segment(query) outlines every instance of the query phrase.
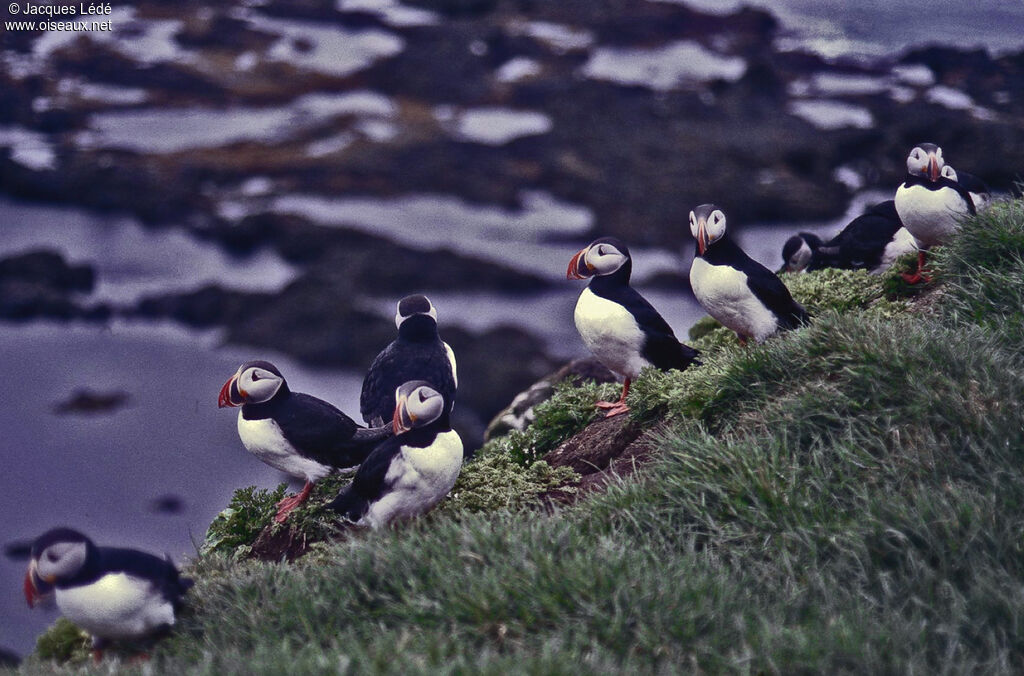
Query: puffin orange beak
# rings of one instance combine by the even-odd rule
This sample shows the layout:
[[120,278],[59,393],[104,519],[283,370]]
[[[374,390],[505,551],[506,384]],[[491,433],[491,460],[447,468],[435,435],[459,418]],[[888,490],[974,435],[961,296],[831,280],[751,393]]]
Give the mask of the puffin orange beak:
[[40,591],[38,583],[39,578],[36,572],[37,563],[33,559],[29,565],[28,569],[25,576],[23,588],[28,607],[32,609],[43,595]]
[[702,219],[698,221],[698,227],[697,242],[699,255],[703,256],[708,246],[708,241],[706,227],[706,221]]
[[[574,255],[569,264],[567,271],[566,279],[573,280],[581,280],[591,275],[593,270],[591,266],[585,262],[585,256],[590,247],[586,247]],[[581,272],[581,265],[585,268],[585,272]]]
[[412,423],[415,423],[416,417],[408,412],[407,407],[407,397],[403,396],[398,399],[393,417],[392,424],[394,434],[398,435],[412,428]]
[[[227,380],[220,390],[218,401],[218,408],[241,406],[240,405],[245,402],[240,401],[236,401],[232,394],[232,386],[237,382],[237,373]],[[239,390],[238,390],[240,395],[245,395]]]
[[928,171],[930,180],[933,182],[937,181],[940,176],[940,171],[937,160],[934,155],[929,155],[929,164]]

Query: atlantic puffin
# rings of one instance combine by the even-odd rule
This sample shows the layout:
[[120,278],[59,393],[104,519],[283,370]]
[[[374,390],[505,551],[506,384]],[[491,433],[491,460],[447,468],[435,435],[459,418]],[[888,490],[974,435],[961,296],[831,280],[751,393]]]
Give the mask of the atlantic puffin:
[[395,317],[399,336],[375,357],[363,381],[360,399],[360,410],[365,423],[375,427],[384,425],[390,418],[394,410],[394,392],[400,385],[411,380],[426,380],[442,395],[450,413],[453,406],[458,383],[456,359],[452,348],[440,339],[437,326],[437,313],[429,298],[417,293],[399,300]]
[[991,200],[991,190],[987,184],[981,179],[975,175],[960,171],[955,170],[951,165],[947,164],[942,167],[941,175],[956,182],[967,190],[971,198],[977,212],[983,211]]
[[87,536],[69,528],[55,528],[38,537],[32,544],[29,566],[24,581],[24,593],[29,607],[33,607],[40,598],[54,592],[57,607],[67,619],[92,635],[93,658],[99,661],[109,640],[144,638],[173,627],[185,594],[194,582],[182,577],[171,560],[133,549],[96,546]]
[[895,193],[895,207],[904,226],[916,240],[919,249],[917,271],[913,274],[902,274],[906,283],[915,284],[929,279],[924,273],[925,253],[928,248],[945,242],[950,235],[958,231],[963,218],[977,212],[968,190],[952,179],[942,176],[942,170],[945,165],[941,148],[931,143],[921,143],[913,148],[907,158],[907,177]]
[[239,437],[247,450],[270,466],[305,481],[302,491],[279,502],[275,522],[282,523],[287,519],[287,515],[309,497],[315,482],[336,469],[346,469],[359,465],[370,453],[376,444],[391,434],[390,427],[363,428],[345,414],[326,401],[307,394],[292,392],[278,368],[268,361],[256,360],[243,363],[221,388],[218,407],[241,407],[237,420]]
[[814,271],[823,267],[815,254],[824,242],[814,233],[800,232],[787,239],[782,248],[783,265],[779,272],[787,271],[791,272]]
[[689,213],[690,230],[696,241],[696,253],[691,266],[689,278],[694,295],[709,314],[726,327],[736,332],[742,345],[752,338],[759,343],[778,330],[794,328],[810,319],[807,311],[793,299],[788,289],[774,273],[748,256],[727,234],[725,213],[713,204],[703,204]]
[[662,370],[676,369],[683,370],[697,361],[698,351],[678,341],[670,326],[646,299],[630,286],[632,260],[627,246],[616,237],[604,237],[596,240],[573,256],[568,266],[566,279],[577,280],[594,277],[578,298],[574,314],[575,325],[584,343],[607,368],[625,379],[620,397],[616,402],[597,401],[597,407],[606,411],[606,418],[629,411],[626,401],[632,379],[636,378],[644,367],[652,366]]
[[888,269],[898,257],[917,249],[912,237],[902,226],[892,199],[870,207],[844,227],[837,235],[824,243],[811,233],[800,233],[790,238],[783,247],[784,270],[793,272],[803,270],[811,271],[827,268],[854,269],[867,269],[873,274],[878,274]]
[[395,390],[392,421],[394,435],[379,445],[360,466],[353,479],[328,506],[356,524],[378,529],[397,520],[410,518],[428,512],[450,492],[459,474],[463,459],[463,445],[458,433],[453,430],[450,423],[449,406],[440,392],[427,382],[417,380],[404,383]]

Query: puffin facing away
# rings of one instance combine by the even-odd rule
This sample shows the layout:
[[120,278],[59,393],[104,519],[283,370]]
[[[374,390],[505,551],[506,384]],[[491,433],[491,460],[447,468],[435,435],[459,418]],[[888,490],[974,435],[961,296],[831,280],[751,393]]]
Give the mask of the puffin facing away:
[[346,469],[360,464],[379,442],[391,434],[390,427],[365,429],[328,402],[307,394],[291,392],[281,372],[270,362],[258,360],[244,363],[222,387],[218,401],[218,407],[241,407],[237,420],[239,437],[247,450],[267,464],[306,482],[300,493],[279,502],[275,522],[285,522],[288,514],[308,498],[315,482],[336,469]]
[[907,158],[907,177],[896,191],[895,206],[903,225],[916,240],[919,248],[917,271],[913,274],[903,274],[904,280],[912,285],[929,279],[924,273],[925,251],[932,246],[945,242],[949,236],[958,231],[962,218],[976,213],[976,208],[968,190],[952,179],[941,175],[945,164],[941,148],[931,143],[922,143],[913,148]]
[[426,380],[444,397],[450,413],[453,406],[458,382],[455,356],[450,346],[441,340],[438,333],[436,310],[426,296],[417,294],[403,298],[398,304],[395,320],[398,330],[398,337],[376,356],[364,378],[360,400],[360,410],[365,423],[375,427],[383,425],[390,420],[394,409],[394,391],[404,383],[413,380]]
[[636,378],[644,367],[653,366],[662,370],[676,369],[683,370],[697,361],[698,351],[679,342],[668,324],[647,300],[629,285],[632,264],[628,247],[615,237],[604,237],[596,240],[573,256],[567,269],[567,280],[594,277],[580,295],[574,311],[575,324],[585,344],[608,369],[624,377],[624,386],[617,402],[597,401],[598,407],[607,411],[606,418],[629,411],[626,401],[632,379]]
[[169,559],[132,549],[97,547],[87,536],[68,528],[56,528],[41,535],[32,544],[30,562],[23,586],[28,606],[33,608],[37,600],[54,590],[57,607],[65,617],[91,635],[94,658],[99,661],[108,640],[143,638],[172,627],[184,595],[193,584],[192,580],[180,577],[179,571]]
[[778,330],[794,328],[810,318],[803,307],[793,299],[787,288],[774,273],[749,257],[727,234],[725,214],[713,204],[703,204],[689,213],[689,225],[697,247],[689,275],[692,289],[697,299],[709,314],[726,327],[736,332],[742,345],[750,338],[760,343]]
[[916,249],[913,239],[902,226],[893,199],[872,206],[848,224],[833,238],[825,243],[810,233],[800,233],[790,238],[783,247],[784,271],[814,270],[829,268],[852,269],[867,269],[873,274],[878,274],[888,269],[897,258]]
[[405,519],[427,512],[442,500],[452,488],[459,474],[463,459],[463,446],[460,436],[450,427],[449,406],[440,393],[425,381],[410,381],[398,387],[395,393],[392,420],[394,435],[376,448],[359,468],[353,480],[328,506],[358,525],[380,528],[396,520]]

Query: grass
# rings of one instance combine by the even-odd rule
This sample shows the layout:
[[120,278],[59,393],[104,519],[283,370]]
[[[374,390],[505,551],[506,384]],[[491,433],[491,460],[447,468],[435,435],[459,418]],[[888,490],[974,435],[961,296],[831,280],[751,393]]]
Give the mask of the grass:
[[[558,512],[535,511],[509,497],[530,490],[511,481],[545,469],[537,457],[590,421],[589,402],[608,393],[594,386],[561,389],[524,434],[494,441],[466,469],[465,495],[481,502],[477,510],[452,500],[432,516],[398,528],[321,546],[296,563],[264,564],[212,553],[199,557],[191,573],[198,581],[176,633],[158,645],[150,668],[156,673],[622,673],[728,672],[747,673],[1020,673],[1024,668],[1024,379],[1020,293],[1024,292],[1024,205],[1014,201],[966,223],[961,237],[935,256],[935,311],[918,312],[925,298],[888,297],[892,276],[857,281],[855,290],[830,295],[811,273],[792,281],[793,291],[816,315],[812,325],[745,349],[725,340],[707,351],[704,366],[681,373],[644,373],[631,392],[632,416],[657,434],[658,457],[645,472]],[[22,668],[30,673],[50,667],[36,660]]]

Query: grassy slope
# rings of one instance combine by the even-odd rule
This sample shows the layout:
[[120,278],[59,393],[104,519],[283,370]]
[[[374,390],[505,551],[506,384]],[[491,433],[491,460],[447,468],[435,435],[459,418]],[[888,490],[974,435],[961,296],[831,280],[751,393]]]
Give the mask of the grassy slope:
[[[707,351],[706,366],[681,374],[645,374],[631,398],[636,416],[659,430],[659,460],[642,476],[559,512],[450,508],[410,526],[320,548],[295,564],[238,563],[226,556],[206,555],[194,564],[198,583],[177,633],[158,647],[152,665],[158,673],[319,673],[345,669],[391,673],[482,672],[736,671],[743,672],[1018,672],[1024,669],[1024,358],[1024,202],[1005,204],[967,224],[960,239],[936,255],[939,288],[907,307],[879,298],[885,281],[835,271],[790,280],[818,314],[813,325],[741,351],[721,328],[698,339]],[[526,461],[587,422],[597,387],[561,391],[535,430],[490,449]],[[849,289],[849,303],[825,291],[829,287]],[[25,671],[50,669],[34,662]]]

